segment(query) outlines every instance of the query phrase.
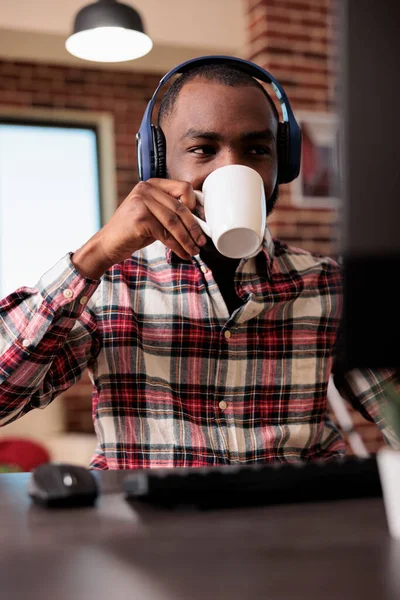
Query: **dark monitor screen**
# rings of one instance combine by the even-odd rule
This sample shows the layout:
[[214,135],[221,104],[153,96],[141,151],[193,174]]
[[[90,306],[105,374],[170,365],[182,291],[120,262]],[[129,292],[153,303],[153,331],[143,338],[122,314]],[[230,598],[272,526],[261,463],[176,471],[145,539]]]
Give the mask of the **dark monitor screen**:
[[344,313],[344,343],[345,361],[349,367],[400,367],[400,208],[400,65],[399,0],[339,0],[340,51],[341,139],[342,194],[344,205],[343,235],[344,289],[345,300]]

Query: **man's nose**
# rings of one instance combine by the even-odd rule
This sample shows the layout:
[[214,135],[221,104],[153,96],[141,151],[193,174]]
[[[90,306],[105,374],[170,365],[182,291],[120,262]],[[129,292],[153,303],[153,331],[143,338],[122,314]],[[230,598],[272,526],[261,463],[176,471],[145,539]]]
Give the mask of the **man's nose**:
[[239,164],[244,164],[243,157],[240,152],[234,149],[230,148],[219,153],[217,161],[217,168],[230,165]]

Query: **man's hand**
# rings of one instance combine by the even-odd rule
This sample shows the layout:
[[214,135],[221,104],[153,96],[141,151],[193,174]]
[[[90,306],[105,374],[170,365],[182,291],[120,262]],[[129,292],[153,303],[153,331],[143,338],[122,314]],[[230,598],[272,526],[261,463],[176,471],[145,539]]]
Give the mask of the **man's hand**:
[[199,253],[199,246],[206,244],[206,239],[191,212],[196,207],[196,201],[192,186],[186,182],[154,178],[144,182],[138,183],[117,210],[109,222],[73,255],[72,261],[82,275],[97,279],[110,267],[130,257],[132,253],[147,246],[157,240],[161,241],[183,259],[187,259]]

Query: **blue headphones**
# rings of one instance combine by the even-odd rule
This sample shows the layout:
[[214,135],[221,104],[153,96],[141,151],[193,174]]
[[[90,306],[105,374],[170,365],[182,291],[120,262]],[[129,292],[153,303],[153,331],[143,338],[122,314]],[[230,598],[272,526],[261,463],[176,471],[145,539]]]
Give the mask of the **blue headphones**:
[[288,183],[294,180],[299,174],[301,158],[301,130],[295,118],[284,89],[274,77],[268,72],[254,63],[235,57],[216,55],[211,55],[189,60],[177,66],[167,73],[160,81],[145,111],[139,131],[136,136],[137,144],[137,153],[139,180],[144,181],[154,177],[161,178],[166,178],[166,146],[165,137],[160,127],[151,123],[153,111],[157,95],[161,87],[172,77],[176,74],[182,74],[200,66],[214,64],[223,64],[230,65],[262,81],[271,85],[280,103],[284,121],[279,123],[277,143],[278,153],[278,183]]

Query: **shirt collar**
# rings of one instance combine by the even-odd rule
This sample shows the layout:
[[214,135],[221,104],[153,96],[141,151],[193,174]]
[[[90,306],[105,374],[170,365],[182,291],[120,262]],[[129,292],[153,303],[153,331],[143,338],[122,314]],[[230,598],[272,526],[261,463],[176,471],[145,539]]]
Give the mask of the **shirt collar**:
[[[257,272],[262,276],[270,277],[269,276],[271,272],[274,255],[274,240],[270,230],[266,225],[263,241],[263,243],[255,257]],[[192,262],[192,260],[186,260],[182,259],[170,249],[166,248],[166,260],[168,264],[172,265],[187,264]]]

